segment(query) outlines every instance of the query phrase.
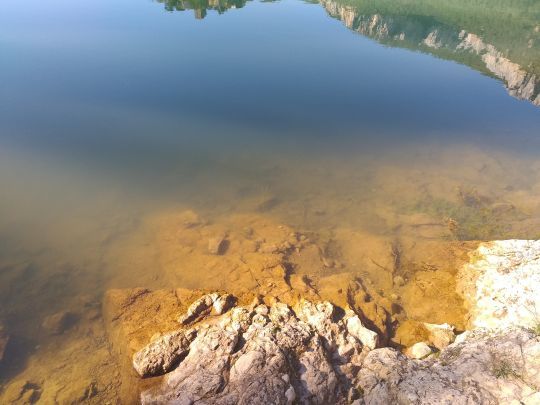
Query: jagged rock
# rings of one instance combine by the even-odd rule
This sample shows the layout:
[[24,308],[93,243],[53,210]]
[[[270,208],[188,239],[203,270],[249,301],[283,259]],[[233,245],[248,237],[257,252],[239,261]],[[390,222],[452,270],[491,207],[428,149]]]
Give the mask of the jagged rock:
[[214,309],[215,313],[219,315],[228,310],[234,302],[234,297],[229,294],[210,293],[203,296],[192,303],[188,308],[187,312],[179,318],[179,322],[184,325],[198,321],[208,315]]
[[[182,347],[188,351],[175,369],[166,374],[161,385],[144,391],[141,395],[142,404],[181,403],[189,404],[201,401],[207,404],[259,404],[263,403],[282,404],[345,404],[354,399],[353,389],[363,350],[363,343],[349,332],[346,324],[355,315],[341,310],[341,319],[336,308],[328,302],[314,303],[302,300],[295,309],[278,302],[269,306],[256,302],[250,307],[237,307],[225,314],[216,322],[212,321],[195,325],[196,336],[189,346],[184,342]],[[141,375],[145,375],[146,370],[164,370],[163,363],[174,364],[172,353],[176,354],[178,345],[172,344],[163,337],[150,343],[134,357],[134,366]],[[210,305],[211,300],[207,294],[192,305],[195,309]]]
[[492,327],[503,328],[515,325],[535,328],[539,325],[540,297],[537,290],[540,283],[540,241],[514,240],[507,240],[484,243],[475,251],[471,253],[471,262],[460,269],[458,276],[458,291],[463,297],[470,314],[470,319],[469,323],[471,328],[484,327]]
[[190,329],[186,331],[180,330],[168,333],[160,337],[133,355],[133,366],[140,376],[144,377],[160,375],[169,372],[179,361],[182,357],[186,355],[189,350],[189,345],[196,335],[195,331]]
[[52,334],[62,334],[74,324],[76,320],[76,315],[68,311],[62,311],[46,317],[42,324],[43,329],[47,331]]
[[[375,349],[379,337],[363,325],[375,324],[358,303],[358,296],[351,293],[353,310],[344,309],[327,302],[314,302],[304,299],[291,306],[258,296],[250,306],[233,308],[227,312],[221,304],[215,309],[215,302],[233,302],[223,294],[208,294],[195,301],[182,319],[187,323],[201,320],[213,310],[223,314],[195,324],[191,345],[184,342],[182,355],[171,361],[171,345],[155,340],[140,351],[155,358],[156,369],[167,373],[159,385],[143,391],[140,398],[143,404],[180,403],[229,404],[330,404],[435,404],[446,403],[467,404],[474,403],[489,404],[512,403],[536,404],[539,396],[540,378],[540,339],[537,328],[512,326],[513,322],[533,321],[516,307],[524,304],[516,288],[522,288],[525,281],[532,285],[523,291],[527,303],[535,302],[533,281],[540,269],[534,244],[509,241],[510,246],[525,246],[524,255],[497,243],[484,246],[473,263],[461,270],[462,291],[475,321],[491,319],[485,305],[474,306],[488,299],[487,292],[498,293],[487,302],[503,303],[509,319],[502,317],[502,327],[495,329],[476,328],[455,336],[452,325],[417,323],[424,334],[407,352],[411,359],[391,348]],[[436,357],[426,342],[442,349]],[[473,277],[466,278],[465,270],[471,270]],[[494,254],[493,245],[501,249]],[[141,368],[134,360],[134,367]]]
[[426,357],[432,353],[432,349],[424,342],[419,342],[410,347],[407,353],[411,358],[416,359],[422,359]]
[[223,329],[218,326],[214,326],[198,331],[197,337],[193,342],[189,353],[176,369],[167,374],[161,387],[155,391],[150,390],[142,393],[140,401],[144,404],[159,404],[176,401],[185,401],[179,403],[186,403],[190,404],[197,401],[214,397],[221,391],[226,382],[226,376],[229,368],[231,355],[239,339],[239,333]]
[[526,329],[515,328],[507,330],[477,330],[470,333],[462,342],[453,344],[444,349],[437,359],[430,359],[420,362],[408,359],[397,351],[389,348],[377,349],[368,353],[362,365],[359,375],[359,384],[364,393],[365,404],[439,404],[443,403],[462,404],[478,403],[484,404],[520,403],[537,395],[540,384],[540,343],[538,337]]
[[441,325],[436,324],[424,323],[423,326],[428,330],[429,334],[429,342],[433,344],[437,349],[441,350],[446,347],[450,344],[455,340],[454,327],[446,323]]
[[322,404],[337,403],[344,395],[340,390],[338,377],[331,363],[329,363],[327,356],[320,341],[317,339],[312,342],[312,347],[300,355],[298,359],[299,367],[299,376],[300,384],[297,390],[299,391],[299,402],[303,404],[313,403],[314,404]]

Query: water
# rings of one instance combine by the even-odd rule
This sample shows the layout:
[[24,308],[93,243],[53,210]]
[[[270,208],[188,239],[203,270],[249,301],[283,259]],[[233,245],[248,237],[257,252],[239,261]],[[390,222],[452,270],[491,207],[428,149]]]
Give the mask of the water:
[[[115,382],[115,366],[106,349],[105,336],[98,309],[105,290],[139,286],[154,288],[248,288],[250,284],[234,272],[240,249],[234,244],[252,232],[269,241],[295,231],[312,241],[314,249],[288,257],[291,273],[308,276],[320,290],[341,274],[368,280],[384,295],[398,294],[408,320],[463,322],[453,290],[452,276],[462,256],[454,252],[477,240],[540,237],[540,5],[535,1],[456,1],[448,4],[427,0],[419,1],[251,2],[164,2],[115,0],[26,2],[3,0],[0,9],[0,317],[11,336],[0,370],[4,402],[13,399],[18,387],[28,381],[36,388],[31,400],[46,403],[68,401],[81,393],[69,391],[70,381],[97,381],[96,403],[114,402],[119,396]],[[52,337],[40,324],[50,314],[64,310],[75,312],[80,318],[73,329]],[[441,315],[432,305],[439,297],[420,303],[413,287],[424,276],[447,293]],[[221,263],[205,252],[209,236],[227,232],[232,245]],[[177,233],[190,210],[197,213],[203,225]],[[407,283],[396,287],[392,278],[397,270]]]

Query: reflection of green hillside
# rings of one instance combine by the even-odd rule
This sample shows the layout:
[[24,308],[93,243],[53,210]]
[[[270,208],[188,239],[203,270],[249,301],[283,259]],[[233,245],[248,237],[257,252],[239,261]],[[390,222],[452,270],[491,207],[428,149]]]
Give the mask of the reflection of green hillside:
[[[530,101],[540,107],[540,0],[330,0],[318,0],[331,16],[339,19],[350,29],[386,45],[421,51],[466,65],[503,81],[512,96]],[[164,4],[166,10],[173,11],[194,10],[196,18],[204,18],[208,10],[214,10],[221,14],[230,9],[243,7],[248,0],[155,0]]]
[[528,100],[540,106],[540,0],[451,0],[447,1],[433,0],[320,0],[330,15],[339,19],[350,29],[372,38],[384,44],[418,50],[462,63],[502,80],[512,96]]
[[195,17],[201,19],[205,17],[208,10],[214,10],[221,14],[230,9],[241,8],[245,5],[248,0],[155,0],[158,2],[164,4],[166,10],[171,11],[175,11],[194,10],[195,14]]

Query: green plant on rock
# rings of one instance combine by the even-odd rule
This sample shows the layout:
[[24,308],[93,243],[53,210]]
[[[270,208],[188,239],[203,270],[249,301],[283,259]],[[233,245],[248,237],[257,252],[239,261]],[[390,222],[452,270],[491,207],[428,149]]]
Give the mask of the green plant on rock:
[[528,329],[537,336],[540,336],[540,322],[537,321],[533,326]]
[[505,359],[499,359],[495,358],[493,362],[492,368],[492,372],[495,377],[499,379],[500,378],[518,377],[518,376],[512,364],[509,360]]

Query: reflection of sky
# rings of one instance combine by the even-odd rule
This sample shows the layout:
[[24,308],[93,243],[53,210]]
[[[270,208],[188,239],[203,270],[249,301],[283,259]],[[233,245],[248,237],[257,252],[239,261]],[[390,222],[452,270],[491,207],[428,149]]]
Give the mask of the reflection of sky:
[[0,5],[0,135],[4,141],[17,142],[23,139],[32,144],[90,151],[109,147],[128,153],[130,148],[159,152],[171,147],[170,138],[196,136],[200,143],[217,138],[234,146],[234,134],[259,140],[274,136],[331,138],[336,143],[336,135],[347,134],[361,139],[380,134],[383,141],[404,142],[416,136],[426,137],[435,132],[453,132],[455,138],[498,134],[529,135],[539,128],[540,112],[528,103],[509,97],[501,83],[461,65],[405,50],[386,48],[348,30],[338,21],[329,18],[322,7],[289,0],[273,4],[250,3],[244,8],[221,15],[211,12],[204,21],[194,19],[192,13],[167,13],[161,4],[141,0],[37,1],[3,0]]

